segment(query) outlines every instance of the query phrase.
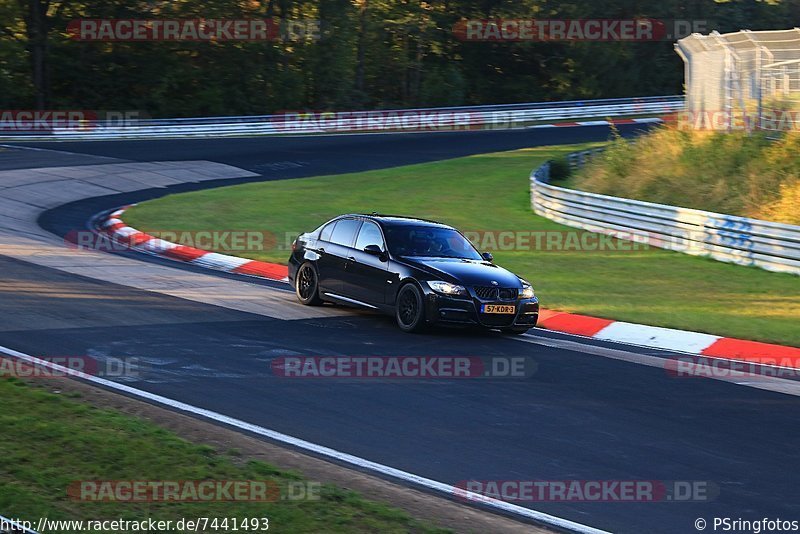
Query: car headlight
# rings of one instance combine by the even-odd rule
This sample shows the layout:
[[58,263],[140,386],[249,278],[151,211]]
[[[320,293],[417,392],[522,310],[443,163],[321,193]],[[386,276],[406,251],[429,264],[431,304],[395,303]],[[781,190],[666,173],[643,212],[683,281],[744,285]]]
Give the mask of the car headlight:
[[522,283],[523,287],[519,294],[521,299],[529,299],[534,298],[535,295],[534,290],[530,283],[523,279],[520,279]]
[[450,296],[465,296],[468,294],[466,288],[460,285],[457,285],[442,281],[427,281],[427,283],[435,292]]

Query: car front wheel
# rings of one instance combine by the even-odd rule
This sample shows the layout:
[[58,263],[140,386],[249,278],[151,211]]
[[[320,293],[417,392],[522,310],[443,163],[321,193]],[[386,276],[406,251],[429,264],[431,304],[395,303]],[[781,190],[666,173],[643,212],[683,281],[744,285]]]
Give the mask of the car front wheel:
[[396,317],[397,323],[401,330],[408,332],[419,332],[425,329],[426,324],[422,293],[418,287],[413,283],[408,283],[401,288],[398,294],[396,308]]
[[320,305],[324,302],[319,298],[319,292],[318,277],[315,269],[312,264],[307,262],[302,265],[297,272],[295,286],[297,299],[304,305],[313,306]]

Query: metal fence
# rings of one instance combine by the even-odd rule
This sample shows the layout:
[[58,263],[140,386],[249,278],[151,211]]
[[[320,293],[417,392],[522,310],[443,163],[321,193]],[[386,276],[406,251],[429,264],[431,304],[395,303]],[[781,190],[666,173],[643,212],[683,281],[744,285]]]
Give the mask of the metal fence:
[[72,140],[143,139],[199,137],[234,137],[276,135],[376,132],[390,132],[405,133],[439,131],[509,129],[530,127],[538,124],[599,118],[650,117],[670,114],[683,109],[683,96],[660,96],[635,98],[462,107],[364,111],[324,114],[313,114],[312,120],[305,120],[303,112],[258,116],[193,118],[185,119],[152,119],[130,120],[121,125],[108,122],[92,122],[64,128],[55,128],[47,132],[0,132],[0,140]]
[[768,31],[754,31],[744,30],[735,33],[721,34],[715,31],[708,35],[693,34],[678,41],[674,47],[685,63],[686,111],[693,115],[693,125],[709,129],[758,129],[775,130],[786,128],[788,121],[795,117],[786,114],[800,109],[800,28],[788,30]]
[[706,256],[719,261],[758,267],[771,271],[800,274],[800,226],[789,225],[765,221],[596,194],[549,185],[550,164],[546,163],[532,172],[530,182],[532,207],[535,213],[556,222],[594,232],[613,235],[649,246],[677,251],[693,255]]

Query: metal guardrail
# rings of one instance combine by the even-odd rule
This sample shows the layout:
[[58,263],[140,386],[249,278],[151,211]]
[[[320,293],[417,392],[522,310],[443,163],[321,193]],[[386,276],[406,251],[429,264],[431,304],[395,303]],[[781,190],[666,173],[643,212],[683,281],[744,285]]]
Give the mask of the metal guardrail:
[[531,173],[531,201],[534,212],[556,222],[598,233],[609,234],[643,244],[700,256],[706,256],[719,261],[762,268],[766,270],[800,275],[800,226],[777,223],[692,209],[596,194],[549,185],[550,167],[549,161]]
[[[181,119],[144,119],[130,120],[122,125],[104,122],[85,123],[81,127],[55,128],[47,132],[0,132],[0,140],[62,140],[147,139],[183,137],[223,137],[360,132],[399,132],[498,129],[522,128],[541,123],[612,117],[642,117],[673,113],[682,110],[685,102],[682,96],[663,96],[616,99],[460,107],[364,111],[332,113],[332,120],[319,120],[321,113],[314,113],[315,120],[302,121],[301,112],[274,115],[236,117],[212,117]],[[412,116],[423,122],[419,127],[397,125]],[[341,120],[357,121],[358,127],[354,127],[352,122],[343,130]]]

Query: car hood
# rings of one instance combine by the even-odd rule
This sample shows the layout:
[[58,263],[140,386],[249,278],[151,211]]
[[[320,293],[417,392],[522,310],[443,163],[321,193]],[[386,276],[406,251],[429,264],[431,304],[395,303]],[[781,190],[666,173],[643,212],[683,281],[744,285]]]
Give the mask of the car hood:
[[447,281],[451,278],[455,278],[458,283],[467,286],[494,286],[493,281],[497,283],[497,287],[516,288],[521,288],[522,284],[516,275],[501,267],[483,260],[473,260],[454,258],[404,257],[403,260],[407,263],[423,270],[434,276],[440,276]]

